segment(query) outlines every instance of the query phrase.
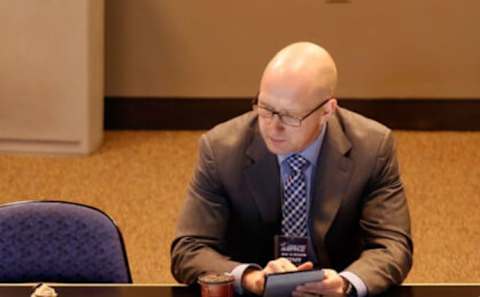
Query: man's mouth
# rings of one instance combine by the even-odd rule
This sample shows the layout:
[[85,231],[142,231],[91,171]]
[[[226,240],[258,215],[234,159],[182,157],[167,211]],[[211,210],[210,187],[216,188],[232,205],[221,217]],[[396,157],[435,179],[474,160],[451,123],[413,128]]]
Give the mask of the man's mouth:
[[278,138],[270,137],[270,140],[275,143],[280,143],[285,141],[284,139]]

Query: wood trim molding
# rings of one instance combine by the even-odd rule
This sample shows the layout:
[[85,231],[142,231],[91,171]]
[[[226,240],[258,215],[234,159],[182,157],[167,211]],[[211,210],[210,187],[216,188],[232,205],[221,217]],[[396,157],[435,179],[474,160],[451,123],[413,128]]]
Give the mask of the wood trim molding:
[[[105,128],[111,130],[206,130],[219,123],[250,110],[251,100],[246,98],[213,99],[205,98],[166,98],[144,97],[105,97]],[[420,130],[433,131],[437,130],[468,131],[480,131],[480,99],[380,99],[352,99],[346,98],[339,100],[339,105],[376,120],[393,129],[406,130]]]

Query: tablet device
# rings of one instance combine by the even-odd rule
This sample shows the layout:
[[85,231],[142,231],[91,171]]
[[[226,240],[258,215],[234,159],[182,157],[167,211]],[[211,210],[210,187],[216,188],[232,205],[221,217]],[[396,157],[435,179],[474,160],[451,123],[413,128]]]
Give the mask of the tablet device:
[[310,270],[306,271],[298,271],[279,273],[270,274],[266,276],[265,287],[263,297],[290,297],[292,292],[297,286],[305,283],[319,281],[324,278],[324,274],[322,270]]

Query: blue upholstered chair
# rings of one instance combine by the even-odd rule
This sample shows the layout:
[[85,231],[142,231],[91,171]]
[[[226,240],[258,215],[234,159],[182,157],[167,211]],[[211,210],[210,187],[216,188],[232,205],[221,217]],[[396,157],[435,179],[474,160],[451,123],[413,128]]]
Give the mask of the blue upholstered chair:
[[126,252],[121,233],[111,218],[101,211],[95,208],[75,203],[55,201],[27,201],[0,205],[0,282],[7,283],[34,282],[93,283],[132,283]]

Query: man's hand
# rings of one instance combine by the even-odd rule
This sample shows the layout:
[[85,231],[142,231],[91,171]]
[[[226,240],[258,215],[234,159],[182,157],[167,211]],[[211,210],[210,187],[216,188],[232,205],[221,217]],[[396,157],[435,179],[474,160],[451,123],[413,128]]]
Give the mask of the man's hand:
[[292,296],[295,297],[319,296],[328,297],[336,297],[345,296],[344,288],[346,284],[344,283],[346,282],[335,270],[327,269],[323,269],[325,277],[322,281],[316,282],[307,283],[299,286],[293,291]]
[[263,270],[259,270],[252,268],[246,270],[243,276],[242,281],[242,286],[247,290],[257,295],[262,295],[264,289],[265,281],[265,276],[269,274],[276,273],[294,271],[311,270],[313,266],[312,262],[306,262],[298,266],[296,266],[288,260],[284,258],[280,258],[270,261]]

